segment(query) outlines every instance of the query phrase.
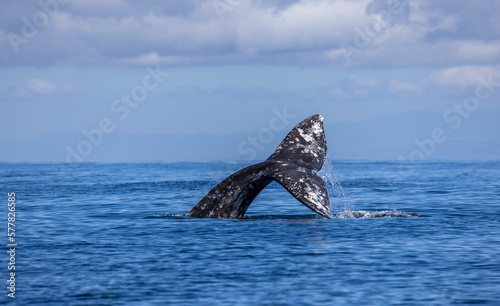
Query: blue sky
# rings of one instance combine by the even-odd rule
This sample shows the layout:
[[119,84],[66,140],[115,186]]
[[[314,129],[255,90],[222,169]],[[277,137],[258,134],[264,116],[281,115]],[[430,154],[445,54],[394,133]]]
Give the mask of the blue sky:
[[[474,92],[482,77],[500,83],[500,1],[408,1],[398,0],[328,1],[261,1],[239,0],[192,1],[70,0],[10,1],[0,3],[0,141],[26,138],[55,133],[76,133],[96,127],[103,118],[113,119],[115,132],[139,133],[200,134],[251,133],[267,126],[274,109],[285,109],[297,116],[294,123],[315,113],[323,114],[326,124],[360,121],[386,114],[395,114],[420,110],[442,113]],[[125,114],[115,110],[125,102],[112,103],[124,95],[146,95],[133,103],[124,119],[116,119]],[[500,109],[500,90],[494,90],[479,106],[480,110]],[[149,77],[151,89],[144,90],[143,80],[149,73],[147,69],[159,71],[163,76],[161,82]]]

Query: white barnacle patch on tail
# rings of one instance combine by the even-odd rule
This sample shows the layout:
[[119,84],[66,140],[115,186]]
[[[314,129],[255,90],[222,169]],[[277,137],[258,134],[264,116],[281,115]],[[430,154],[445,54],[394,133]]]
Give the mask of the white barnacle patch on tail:
[[313,185],[312,186],[308,184],[304,189],[305,189],[306,198],[310,201],[311,205],[312,204],[318,208],[323,208],[323,204],[322,206],[323,200],[324,200],[322,194],[321,196],[321,191],[317,186]]
[[318,135],[322,133],[322,128],[320,122],[315,122],[312,126],[312,130],[314,134]]
[[307,133],[305,133],[302,129],[298,128],[297,129],[297,130],[302,138],[308,142],[312,142],[314,139],[315,138],[311,135]]

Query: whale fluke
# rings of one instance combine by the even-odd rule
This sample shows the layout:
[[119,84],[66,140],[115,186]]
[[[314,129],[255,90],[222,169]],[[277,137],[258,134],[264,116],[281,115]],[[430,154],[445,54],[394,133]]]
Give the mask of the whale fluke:
[[243,217],[248,208],[257,195],[273,180],[278,182],[298,200],[315,212],[330,219],[329,210],[330,205],[326,187],[323,180],[315,173],[321,169],[326,158],[327,145],[323,127],[323,117],[319,115],[313,115],[300,123],[291,130],[271,156],[263,162],[250,166],[238,171],[225,179],[211,190],[187,215],[194,217],[225,218],[239,218]]

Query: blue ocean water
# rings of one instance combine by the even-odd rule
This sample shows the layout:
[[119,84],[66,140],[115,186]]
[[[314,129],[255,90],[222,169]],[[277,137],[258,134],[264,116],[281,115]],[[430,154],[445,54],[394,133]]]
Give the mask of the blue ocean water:
[[[153,304],[240,305],[252,304],[275,305],[318,304],[340,305],[369,304],[373,305],[400,304],[440,305],[470,303],[498,305],[500,301],[500,162],[462,163],[435,162],[404,165],[394,162],[333,162],[333,167],[326,167],[321,173],[331,185],[332,206],[337,218],[327,219],[318,216],[297,201],[275,182],[269,185],[251,205],[246,218],[234,220],[202,219],[183,217],[213,186],[246,164],[206,163],[54,164],[0,163],[0,183],[3,200],[4,248],[7,251],[7,192],[16,192],[16,302],[20,305],[145,305]],[[0,302],[11,302],[7,288],[9,254],[0,255],[0,274],[4,280]]]

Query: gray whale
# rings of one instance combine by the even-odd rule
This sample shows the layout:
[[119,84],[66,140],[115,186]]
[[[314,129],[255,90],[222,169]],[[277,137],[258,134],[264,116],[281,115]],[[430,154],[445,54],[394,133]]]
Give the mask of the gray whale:
[[263,162],[250,166],[238,171],[225,179],[211,190],[187,215],[193,217],[224,218],[239,218],[243,217],[248,208],[257,195],[272,181],[277,181],[299,201],[306,206],[323,217],[330,218],[329,210],[330,204],[326,187],[324,181],[315,173],[321,169],[326,158],[327,145],[323,127],[323,117],[319,115],[313,115],[300,123],[290,131],[272,155]]

